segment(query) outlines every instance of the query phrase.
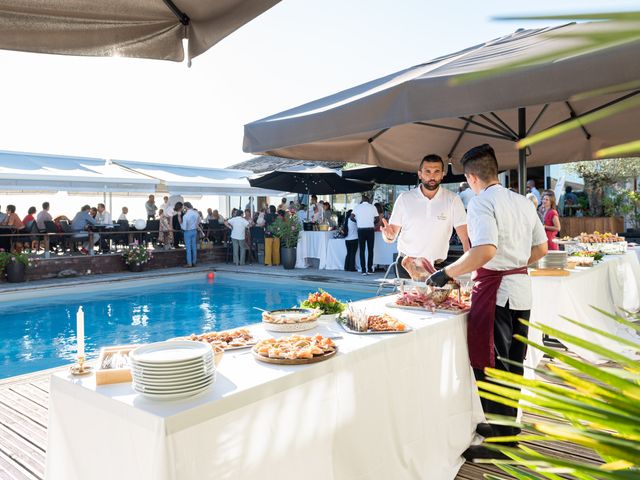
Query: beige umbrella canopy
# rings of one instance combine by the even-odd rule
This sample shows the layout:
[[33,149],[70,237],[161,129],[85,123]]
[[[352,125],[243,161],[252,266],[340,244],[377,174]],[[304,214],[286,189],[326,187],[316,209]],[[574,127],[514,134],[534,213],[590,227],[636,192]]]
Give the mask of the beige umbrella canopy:
[[597,149],[637,139],[640,121],[640,101],[631,109],[529,147],[520,154],[516,146],[518,140],[562,122],[600,110],[603,106],[640,98],[640,42],[629,43],[518,68],[512,68],[492,76],[480,76],[460,82],[461,77],[510,64],[534,59],[577,46],[585,33],[605,28],[602,24],[571,24],[560,27],[534,30],[519,30],[512,34],[387,76],[246,125],[243,147],[245,151],[305,160],[342,161],[378,165],[397,170],[414,171],[424,154],[436,153],[456,164],[467,149],[486,142],[495,148],[502,169],[513,168],[527,164],[533,166],[591,159]]
[[196,57],[239,28],[276,4],[278,0],[55,0],[0,0],[0,49],[42,53],[90,56],[118,56],[180,61],[185,58],[181,39],[188,38],[188,59]]

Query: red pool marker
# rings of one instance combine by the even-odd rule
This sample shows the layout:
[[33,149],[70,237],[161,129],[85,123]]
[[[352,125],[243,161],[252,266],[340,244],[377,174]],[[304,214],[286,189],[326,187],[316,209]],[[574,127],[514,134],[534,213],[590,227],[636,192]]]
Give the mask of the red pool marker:
[[207,274],[207,278],[210,280],[213,280],[215,276],[214,272],[210,272]]

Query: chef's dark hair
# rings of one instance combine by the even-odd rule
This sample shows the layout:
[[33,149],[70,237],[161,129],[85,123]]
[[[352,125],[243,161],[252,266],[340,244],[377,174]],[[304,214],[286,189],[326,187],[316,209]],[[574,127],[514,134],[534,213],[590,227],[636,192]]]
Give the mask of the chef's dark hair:
[[496,178],[498,174],[498,167],[494,149],[488,144],[482,144],[467,151],[463,156],[461,160],[463,168],[465,174],[472,174],[476,176],[481,180],[486,182]]
[[430,154],[423,157],[419,166],[419,170],[422,170],[424,163],[440,163],[443,171],[444,171],[444,163],[442,159],[439,155],[435,154]]

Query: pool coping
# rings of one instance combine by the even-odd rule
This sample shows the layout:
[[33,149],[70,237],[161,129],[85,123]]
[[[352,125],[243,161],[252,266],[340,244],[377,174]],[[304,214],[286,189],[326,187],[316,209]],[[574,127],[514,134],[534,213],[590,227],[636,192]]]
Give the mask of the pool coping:
[[174,280],[178,277],[186,279],[210,272],[224,272],[240,276],[245,275],[253,277],[262,276],[267,276],[275,278],[322,283],[351,284],[355,287],[372,287],[377,288],[382,277],[381,273],[362,278],[354,275],[343,275],[348,272],[326,270],[306,269],[287,270],[251,265],[240,267],[227,264],[211,264],[188,269],[178,267],[144,271],[140,272],[123,272],[108,274],[75,277],[64,279],[50,279],[14,284],[8,284],[0,285],[0,305],[6,302],[17,301],[43,295],[50,296],[59,293],[67,293],[69,288],[79,286],[92,290],[102,285],[118,286],[130,282],[138,285],[159,280]]

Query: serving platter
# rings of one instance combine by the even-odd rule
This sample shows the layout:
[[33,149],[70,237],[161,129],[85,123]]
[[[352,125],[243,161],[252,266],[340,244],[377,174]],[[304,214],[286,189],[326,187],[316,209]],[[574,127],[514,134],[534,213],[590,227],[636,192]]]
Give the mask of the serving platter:
[[401,331],[396,330],[382,331],[371,330],[363,331],[357,331],[350,328],[340,316],[336,321],[342,328],[346,332],[351,334],[360,335],[368,335],[391,334],[401,334],[406,333],[412,330],[412,327],[404,323],[406,329]]
[[463,309],[455,309],[457,310],[436,308],[432,310],[423,307],[411,306],[406,306],[398,305],[392,302],[388,302],[385,306],[389,308],[408,310],[415,311],[423,313],[444,313],[453,314],[466,313],[470,311],[470,307]]
[[252,353],[255,359],[262,362],[271,364],[284,365],[297,365],[310,364],[320,362],[328,359],[336,355],[338,350],[336,345],[333,350],[329,352],[325,353],[321,355],[316,355],[312,358],[296,359],[271,358],[262,355],[258,353],[252,349]]

